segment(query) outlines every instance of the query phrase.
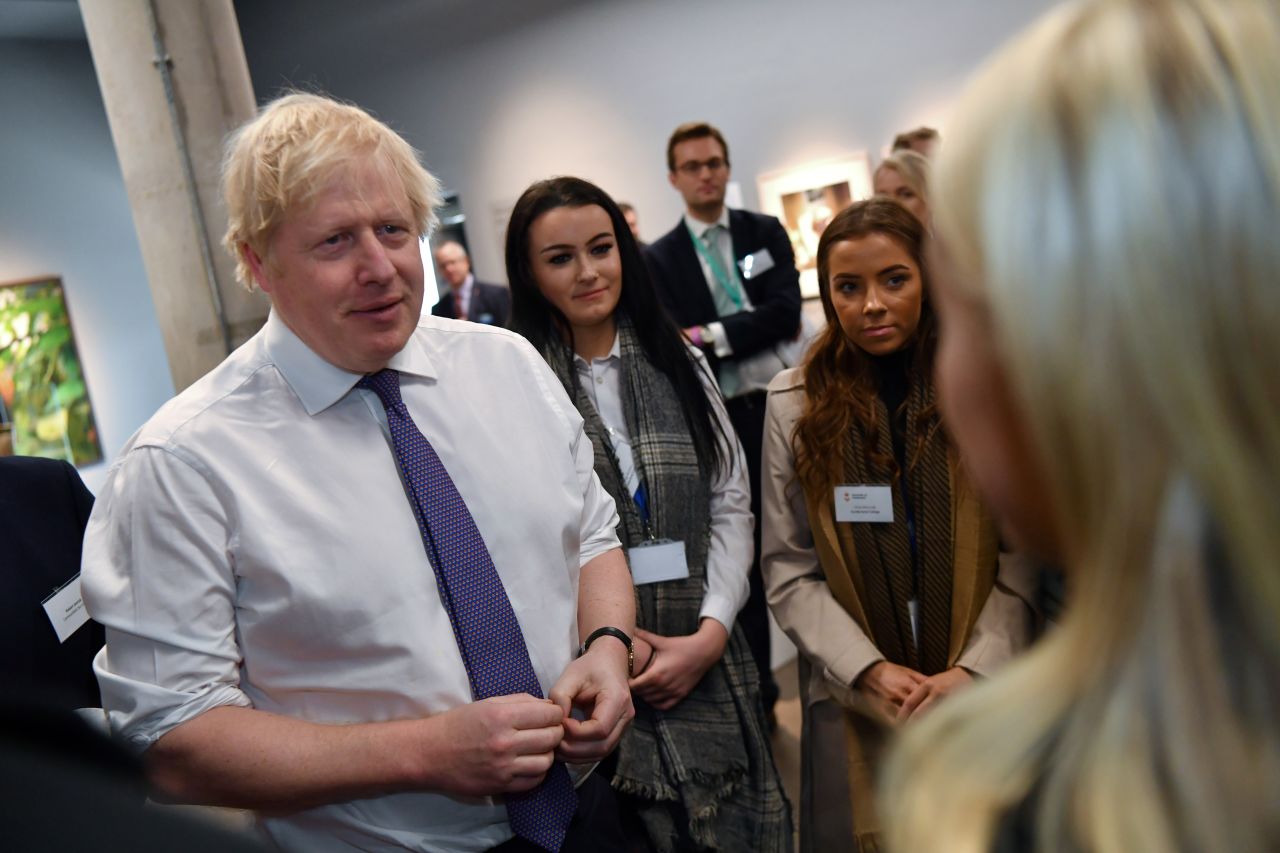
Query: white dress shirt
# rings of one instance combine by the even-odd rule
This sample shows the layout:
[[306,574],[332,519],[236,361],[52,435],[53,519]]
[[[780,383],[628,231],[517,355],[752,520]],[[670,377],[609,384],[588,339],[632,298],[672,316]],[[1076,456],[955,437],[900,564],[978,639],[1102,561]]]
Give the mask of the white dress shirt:
[[[106,626],[107,645],[94,662],[112,729],[140,750],[207,709],[225,705],[246,706],[315,722],[338,724],[422,718],[472,701],[468,678],[396,465],[382,407],[374,392],[353,388],[360,377],[321,360],[272,313],[264,329],[205,377],[164,406],[128,443],[111,469],[90,519],[84,545],[83,594],[90,614]],[[390,366],[400,371],[403,398],[417,426],[433,445],[474,517],[518,618],[539,683],[548,691],[576,654],[579,567],[618,545],[615,506],[593,472],[593,451],[578,413],[542,359],[522,338],[494,327],[427,316]],[[494,799],[403,793],[319,807],[284,817],[263,817],[258,824],[280,848],[300,851],[380,850],[483,851],[511,837],[505,807]]]
[[[729,420],[703,354],[691,347],[700,377],[721,427],[733,445],[729,469],[717,471],[712,481],[710,502],[711,536],[707,555],[705,592],[699,616],[715,618],[731,633],[735,618],[749,595],[748,574],[754,553],[753,531],[754,519],[750,509],[750,488],[741,444]],[[590,397],[608,433],[627,489],[633,496],[640,485],[621,397],[621,363],[619,342],[616,335],[609,355],[588,361],[579,356],[574,357],[580,381]]]
[[[709,322],[706,327],[715,355],[722,360],[719,366],[719,378],[726,397],[736,397],[755,391],[765,390],[773,376],[787,367],[772,346],[744,359],[732,361],[733,349],[722,322]],[[739,284],[742,303],[737,311],[753,311],[754,307],[737,266],[730,227],[729,208],[724,206],[716,223],[707,223],[693,217],[686,211],[683,218],[694,239],[709,243],[725,267],[725,272],[736,277]],[[709,263],[695,247],[695,251],[714,302],[719,305],[716,295],[722,289]],[[719,316],[726,316],[722,309]]]

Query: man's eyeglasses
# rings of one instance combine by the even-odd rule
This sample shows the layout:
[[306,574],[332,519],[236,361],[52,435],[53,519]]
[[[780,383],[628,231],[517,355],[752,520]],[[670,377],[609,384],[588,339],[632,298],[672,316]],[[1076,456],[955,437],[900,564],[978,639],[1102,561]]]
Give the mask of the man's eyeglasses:
[[677,171],[689,176],[696,176],[705,168],[709,169],[712,173],[716,173],[727,167],[728,163],[724,158],[716,157],[703,161],[697,161],[695,160],[687,161],[677,166]]

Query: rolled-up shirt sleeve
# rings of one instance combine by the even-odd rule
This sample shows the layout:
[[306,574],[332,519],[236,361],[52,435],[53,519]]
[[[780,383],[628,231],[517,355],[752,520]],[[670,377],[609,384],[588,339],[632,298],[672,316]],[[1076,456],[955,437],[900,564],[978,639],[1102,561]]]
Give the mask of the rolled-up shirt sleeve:
[[584,566],[600,554],[621,547],[616,531],[619,518],[614,500],[604,488],[595,472],[594,449],[584,430],[583,421],[561,384],[544,360],[530,345],[526,345],[525,352],[533,377],[545,400],[558,414],[564,426],[577,478],[583,495],[580,523],[579,567]]
[[224,705],[252,705],[240,688],[240,654],[235,625],[236,582],[229,553],[227,508],[195,461],[161,446],[133,447],[109,477],[91,515],[85,538],[81,586],[88,613],[106,627],[106,644],[93,663],[112,730],[141,752],[173,728],[212,708]]

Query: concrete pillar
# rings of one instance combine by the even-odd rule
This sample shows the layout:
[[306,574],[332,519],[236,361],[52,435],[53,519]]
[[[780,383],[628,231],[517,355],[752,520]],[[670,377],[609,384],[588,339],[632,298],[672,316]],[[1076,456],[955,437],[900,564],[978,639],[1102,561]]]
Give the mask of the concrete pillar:
[[175,386],[180,391],[204,374],[259,328],[267,315],[268,303],[260,293],[250,293],[235,282],[233,258],[219,245],[227,222],[218,187],[222,140],[229,131],[254,115],[255,102],[232,0],[80,0],[80,6],[133,216]]

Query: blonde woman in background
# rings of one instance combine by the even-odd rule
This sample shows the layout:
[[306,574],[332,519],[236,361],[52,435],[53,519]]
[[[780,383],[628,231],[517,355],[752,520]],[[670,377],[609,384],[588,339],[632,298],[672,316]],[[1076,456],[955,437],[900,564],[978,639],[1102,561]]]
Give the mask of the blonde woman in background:
[[927,199],[930,167],[929,160],[921,154],[909,149],[898,149],[883,160],[873,175],[873,190],[876,195],[889,198],[901,204],[928,228],[930,221]]
[[1000,678],[951,701],[909,732],[890,767],[882,801],[896,851],[1191,851],[1251,853],[1280,849],[1280,274],[1280,9],[1265,0],[1095,0],[1055,9],[983,69],[960,104],[936,173],[934,215],[939,240],[940,390],[947,422],[979,486],[1024,546],[1062,560],[1071,586],[1071,602],[1058,630]]

